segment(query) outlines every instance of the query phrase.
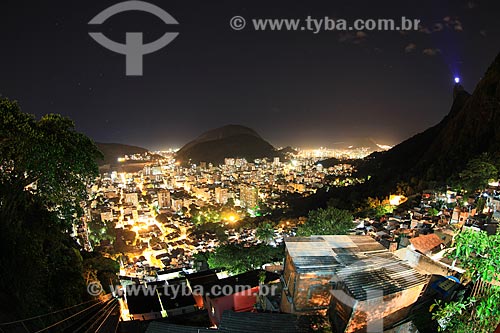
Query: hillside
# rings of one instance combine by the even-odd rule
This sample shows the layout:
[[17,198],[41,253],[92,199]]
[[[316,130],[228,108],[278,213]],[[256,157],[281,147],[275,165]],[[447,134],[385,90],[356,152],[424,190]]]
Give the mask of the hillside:
[[176,157],[179,162],[184,163],[190,162],[192,163],[207,162],[216,164],[220,164],[224,162],[224,158],[229,157],[245,158],[250,161],[259,158],[270,158],[281,155],[272,145],[263,139],[260,135],[250,128],[238,125],[227,125],[204,133],[192,141],[188,143],[178,151]]
[[128,145],[115,143],[102,143],[96,142],[96,145],[101,152],[103,153],[104,157],[102,160],[98,160],[97,162],[100,166],[108,164],[112,165],[117,163],[117,159],[122,156],[126,155],[137,154],[142,154],[148,151],[147,149],[135,146]]
[[362,148],[368,148],[372,151],[379,151],[383,150],[379,147],[374,139],[369,137],[353,137],[348,139],[347,139],[343,142],[337,142],[333,144],[333,148],[337,149]]
[[415,178],[421,181],[434,181],[438,183],[444,183],[447,179],[463,169],[469,160],[485,152],[497,154],[500,150],[500,53],[476,87],[472,95],[468,93],[459,85],[454,86],[454,99],[450,112],[441,122],[403,142],[386,152],[372,154],[368,162],[362,167],[362,171],[375,176],[375,182],[393,185],[398,181],[410,181]]
[[288,154],[295,155],[298,153],[297,150],[296,150],[290,146],[287,146],[279,150],[279,154],[280,153],[284,155]]
[[325,206],[329,202],[338,207],[352,209],[357,206],[369,197],[383,197],[395,191],[398,183],[405,183],[414,191],[419,191],[429,187],[449,185],[452,178],[462,171],[470,160],[484,153],[488,153],[497,157],[500,153],[500,53],[470,95],[459,84],[454,87],[454,99],[449,113],[436,125],[404,141],[386,152],[377,152],[362,160],[351,161],[357,168],[361,177],[370,178],[365,183],[351,187],[333,188],[319,191],[310,197],[291,200],[291,211],[298,216],[306,214],[310,210]]

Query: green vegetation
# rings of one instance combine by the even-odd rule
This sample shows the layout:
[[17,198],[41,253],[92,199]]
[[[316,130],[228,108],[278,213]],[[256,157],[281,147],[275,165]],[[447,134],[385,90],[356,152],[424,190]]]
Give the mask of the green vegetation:
[[98,280],[103,287],[106,292],[111,292],[109,285],[118,285],[119,283],[118,279],[116,274],[118,273],[120,268],[120,264],[116,261],[109,258],[104,257],[98,253],[84,253],[84,273],[85,281],[87,284],[92,281],[96,281]]
[[220,246],[213,252],[208,255],[208,263],[210,268],[226,268],[230,273],[237,274],[256,269],[259,269],[264,264],[276,261],[282,261],[285,255],[283,247],[277,247],[261,244],[248,247],[232,244],[226,244]]
[[98,171],[94,160],[101,155],[91,140],[85,136],[76,132],[72,121],[59,115],[47,115],[38,120],[32,116],[21,112],[17,103],[0,97],[0,268],[2,275],[0,282],[0,322],[48,312],[78,303],[88,296],[85,291],[84,270],[85,261],[79,251],[79,247],[69,235],[69,231],[82,214],[81,202],[87,197],[87,185],[94,179]]
[[[444,324],[445,328],[440,329],[446,332],[463,333],[476,332],[485,333],[493,331],[500,322],[500,285],[488,285],[482,293],[474,297],[464,298],[445,304],[439,301],[432,305],[430,311],[434,310],[433,318]],[[467,270],[467,277],[474,283],[500,281],[500,233],[489,237],[486,232],[464,231],[456,237],[455,248],[449,257],[459,260],[461,266]]]
[[320,208],[320,209],[309,212],[307,220],[303,225],[299,226],[297,233],[298,236],[325,235],[339,235],[346,234],[348,230],[353,229],[353,217],[350,211],[338,209],[333,207],[329,207],[325,209]]
[[355,205],[356,207],[354,210],[356,216],[367,217],[373,217],[380,218],[388,214],[393,212],[394,208],[390,203],[389,198],[381,199],[374,197],[367,197],[362,203]]
[[428,214],[433,217],[438,216],[439,212],[439,210],[433,207],[432,207],[428,210]]
[[110,243],[114,244],[116,240],[116,234],[113,221],[102,221],[96,219],[88,222],[89,237],[91,244],[96,245],[100,245],[101,241],[106,240],[110,241]]
[[17,103],[4,99],[0,99],[0,140],[1,167],[0,182],[3,203],[1,209],[3,221],[12,222],[16,221],[15,216],[19,209],[19,199],[24,196],[30,196],[37,199],[49,211],[56,213],[61,223],[66,227],[70,227],[75,218],[82,214],[80,203],[87,195],[87,185],[97,176],[97,166],[94,160],[101,155],[91,140],[82,134],[75,132],[74,125],[72,121],[59,115],[52,114],[44,116],[38,121],[32,116],[21,112]]
[[202,233],[207,232],[217,235],[215,236],[221,241],[226,241],[228,237],[226,233],[225,234],[226,228],[225,224],[219,223],[208,222],[198,225],[196,225],[192,232],[200,234]]
[[461,184],[464,189],[470,192],[474,192],[479,189],[483,189],[487,187],[489,182],[497,180],[498,176],[498,170],[491,158],[487,154],[483,154],[478,158],[473,159],[468,162],[466,167],[459,175]]
[[256,232],[256,238],[267,244],[269,244],[269,242],[273,240],[275,234],[274,233],[274,228],[272,224],[267,221],[262,223],[257,227]]
[[221,214],[220,209],[217,208],[219,207],[212,206],[208,206],[201,210],[197,208],[193,207],[190,209],[190,213],[192,222],[198,225],[208,223],[216,223],[221,221]]
[[477,212],[482,212],[484,210],[486,203],[486,201],[484,197],[481,197],[477,200],[476,205]]

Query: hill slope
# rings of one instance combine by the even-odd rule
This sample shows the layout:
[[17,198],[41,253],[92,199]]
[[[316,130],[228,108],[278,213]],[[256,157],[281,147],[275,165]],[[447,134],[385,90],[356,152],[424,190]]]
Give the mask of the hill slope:
[[178,151],[176,156],[177,160],[183,163],[189,162],[193,163],[206,162],[217,164],[223,163],[225,157],[234,157],[245,158],[250,161],[257,158],[280,156],[280,155],[273,146],[263,139],[253,130],[247,127],[236,125],[228,125],[205,132],[194,140],[188,143]]
[[97,163],[100,165],[112,164],[116,164],[118,158],[127,155],[138,154],[142,154],[148,151],[147,149],[135,146],[128,145],[115,143],[102,143],[96,142],[97,148],[103,153],[104,157],[102,160],[98,160]]
[[386,152],[373,154],[370,161],[362,169],[366,172],[376,176],[378,183],[385,183],[392,186],[397,181],[409,181],[412,177],[430,181],[445,182],[448,177],[463,169],[468,161],[484,152],[495,153],[500,152],[500,53],[476,87],[472,95],[463,90],[459,84],[454,87],[454,100],[450,112],[440,123],[413,137],[403,142]]
[[479,157],[482,153],[489,153],[498,159],[500,154],[500,53],[476,87],[472,95],[464,91],[461,86],[455,86],[453,103],[449,114],[438,124],[414,136],[385,152],[374,153],[363,160],[351,161],[358,169],[361,177],[372,176],[365,183],[353,186],[322,189],[307,198],[292,198],[288,200],[290,207],[289,214],[295,216],[304,216],[311,210],[326,206],[327,203],[340,208],[352,210],[362,205],[369,196],[382,198],[395,191],[399,182],[406,182],[413,192],[423,190],[428,186],[441,185],[448,185],[448,179],[464,169],[470,159]]

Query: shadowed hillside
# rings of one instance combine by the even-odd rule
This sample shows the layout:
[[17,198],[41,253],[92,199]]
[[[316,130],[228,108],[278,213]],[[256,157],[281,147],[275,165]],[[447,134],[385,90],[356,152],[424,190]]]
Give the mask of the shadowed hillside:
[[216,164],[220,164],[224,162],[224,158],[228,157],[245,158],[250,161],[259,158],[270,158],[281,155],[272,145],[263,139],[253,129],[238,125],[228,125],[204,133],[180,149],[177,154],[177,160],[183,163],[192,162],[190,163],[208,162]]
[[125,155],[142,154],[148,151],[147,149],[135,146],[121,144],[115,143],[96,143],[96,145],[101,152],[103,153],[104,157],[102,160],[97,161],[99,165],[113,164],[117,164],[117,159]]

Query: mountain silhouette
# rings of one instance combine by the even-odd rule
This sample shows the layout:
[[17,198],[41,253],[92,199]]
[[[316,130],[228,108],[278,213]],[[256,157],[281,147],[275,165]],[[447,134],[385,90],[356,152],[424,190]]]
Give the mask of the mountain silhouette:
[[436,125],[408,139],[385,152],[372,154],[361,168],[363,172],[374,176],[378,182],[393,185],[397,181],[408,181],[417,179],[421,181],[434,181],[443,184],[447,179],[463,169],[469,160],[478,156],[483,153],[497,154],[500,150],[500,53],[490,66],[472,94],[465,91],[461,85],[455,85],[453,93],[453,103],[450,111],[444,119]]
[[102,160],[100,158],[97,162],[100,166],[108,164],[113,165],[117,164],[117,158],[125,156],[123,155],[142,154],[148,152],[148,150],[144,148],[140,147],[122,144],[116,143],[103,143],[95,142],[96,146],[102,153],[104,157]]
[[306,215],[308,211],[331,204],[344,209],[351,209],[360,205],[369,197],[385,197],[396,190],[398,183],[406,183],[413,193],[437,186],[449,185],[466,166],[469,161],[486,153],[498,159],[500,152],[500,53],[470,95],[461,85],[455,85],[453,91],[453,102],[449,113],[436,125],[406,140],[387,151],[374,153],[363,160],[350,160],[358,168],[358,176],[368,180],[356,186],[321,189],[315,194],[305,198],[297,198],[289,200],[290,210],[296,216]]
[[182,163],[195,163],[204,162],[216,164],[222,164],[226,157],[245,158],[250,162],[257,158],[270,158],[281,155],[271,144],[266,141],[254,130],[244,126],[238,125],[228,125],[222,127],[207,131],[192,141],[188,143],[177,152],[176,160]]

